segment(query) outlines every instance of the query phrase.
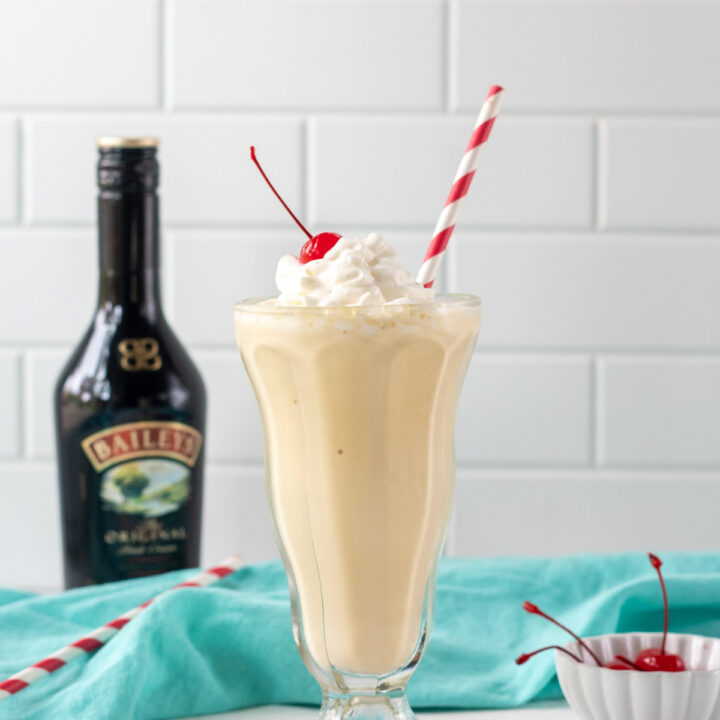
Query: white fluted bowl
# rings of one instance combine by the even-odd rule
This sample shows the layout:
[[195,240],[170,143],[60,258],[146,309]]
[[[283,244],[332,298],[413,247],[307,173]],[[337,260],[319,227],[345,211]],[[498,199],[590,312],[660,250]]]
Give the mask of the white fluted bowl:
[[[569,704],[582,720],[718,720],[720,716],[720,639],[693,635],[667,634],[666,652],[681,655],[688,670],[679,673],[661,672],[618,671],[596,666],[584,651],[585,663],[580,663],[556,650],[556,667],[561,688]],[[630,633],[626,634],[611,634],[583,639],[605,664],[619,654],[634,660],[642,649],[660,646],[662,635],[658,633]],[[576,642],[564,646],[576,654],[581,653]]]

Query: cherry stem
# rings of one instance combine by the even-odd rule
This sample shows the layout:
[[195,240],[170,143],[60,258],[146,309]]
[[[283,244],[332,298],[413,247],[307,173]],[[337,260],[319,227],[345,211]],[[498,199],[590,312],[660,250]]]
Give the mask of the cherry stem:
[[648,553],[649,560],[657,572],[662,590],[664,607],[664,622],[663,635],[661,647],[661,654],[665,656],[666,640],[668,631],[669,619],[669,606],[667,592],[665,583],[661,569],[662,563],[659,557],[651,553]]
[[254,162],[262,176],[272,191],[286,210],[301,229],[310,240],[313,237],[292,211],[277,191],[262,168],[255,154],[255,147],[251,145],[250,152],[251,160]]
[[553,649],[562,652],[572,658],[577,662],[582,663],[581,658],[565,648],[556,645],[552,645],[541,648],[530,653],[523,653],[515,661],[517,665],[521,665],[525,663],[534,656],[540,653]]
[[574,638],[579,644],[583,648],[587,651],[599,666],[603,665],[599,658],[587,644],[577,635],[573,631],[542,611],[534,604],[527,601],[523,604],[523,608],[527,613],[536,614],[556,625]]
[[645,672],[645,670],[634,662],[622,655],[616,655],[615,658],[631,667],[635,670]]

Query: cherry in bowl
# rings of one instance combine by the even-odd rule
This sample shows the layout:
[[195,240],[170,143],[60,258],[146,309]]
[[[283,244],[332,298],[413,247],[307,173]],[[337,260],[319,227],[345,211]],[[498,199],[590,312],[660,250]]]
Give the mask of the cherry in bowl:
[[[679,654],[669,653],[666,648],[669,619],[669,607],[667,589],[661,569],[662,562],[658,556],[648,552],[650,563],[657,572],[662,591],[664,611],[664,624],[661,645],[643,648],[633,659],[623,654],[616,654],[610,661],[604,662],[588,643],[564,625],[538,608],[536,604],[526,601],[522,609],[531,614],[537,615],[554,624],[575,639],[580,655],[586,652],[596,666],[619,671],[660,672],[681,672],[686,669],[685,662]],[[540,653],[553,649],[561,652],[582,664],[585,660],[567,648],[551,645],[539,649],[529,653],[523,653],[516,660],[516,664],[521,665]]]

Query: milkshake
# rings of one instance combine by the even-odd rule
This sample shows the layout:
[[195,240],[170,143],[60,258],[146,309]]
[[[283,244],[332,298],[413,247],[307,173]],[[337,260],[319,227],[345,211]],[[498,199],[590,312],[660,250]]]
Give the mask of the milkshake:
[[[363,239],[335,238],[331,248],[315,259],[281,258],[277,272],[278,298],[236,304],[235,323],[237,341],[260,406],[264,427],[269,501],[291,588],[296,639],[304,660],[326,691],[325,717],[345,717],[342,710],[331,711],[326,697],[362,696],[383,702],[382,692],[401,692],[429,637],[436,567],[452,508],[454,488],[454,421],[458,396],[480,324],[479,299],[469,296],[434,296],[433,290],[417,284],[400,264],[394,251],[378,234]],[[393,710],[391,700],[387,715],[373,711],[368,717],[412,717],[406,705]]]

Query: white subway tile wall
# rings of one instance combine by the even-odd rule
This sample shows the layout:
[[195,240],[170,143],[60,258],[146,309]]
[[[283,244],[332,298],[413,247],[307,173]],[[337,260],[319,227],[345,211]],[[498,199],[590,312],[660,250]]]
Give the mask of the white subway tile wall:
[[203,507],[203,553],[208,564],[240,551],[248,563],[267,561],[278,557],[265,491],[263,469],[232,466],[210,466],[209,474],[213,481],[206,483]]
[[76,108],[91,110],[98,108],[151,108],[157,106],[160,77],[157,55],[159,31],[159,0],[74,0],[60,4],[52,0],[20,0],[2,3],[0,32],[0,105],[24,109],[54,107],[62,109]]
[[175,315],[174,327],[186,342],[201,346],[223,346],[236,349],[234,333],[233,308],[235,302],[244,298],[275,295],[275,272],[278,258],[292,250],[302,236],[290,229],[273,232],[266,231],[249,233],[237,230],[179,230],[168,233],[174,256],[174,277],[172,283],[172,303]]
[[22,227],[0,228],[0,343],[14,347],[27,348],[33,346],[71,345],[80,340],[80,334],[88,327],[93,314],[97,280],[97,250],[93,232],[90,228],[39,230]]
[[192,354],[204,378],[210,399],[207,424],[207,441],[206,450],[214,461],[263,464],[263,444],[262,429],[258,420],[258,414],[254,407],[255,400],[251,386],[238,355],[237,350],[228,350],[224,352],[197,351]]
[[[657,119],[653,120],[617,119],[606,122],[607,149],[607,191],[603,222],[609,228],[636,228],[701,230],[720,226],[720,203],[717,198],[720,185],[720,125],[713,120]],[[717,15],[720,29],[720,6]]]
[[592,415],[591,363],[588,357],[580,355],[570,357],[498,354],[494,355],[478,355],[471,364],[462,393],[457,418],[456,443],[459,462],[463,465],[497,466],[501,465],[542,466],[547,464],[583,466],[589,464]]
[[720,23],[720,7],[711,0],[651,0],[456,0],[454,60],[454,107],[475,108],[483,91],[477,73],[498,75],[513,92],[508,98],[508,109],[536,111],[590,111],[600,113],[611,111],[656,112],[720,111],[720,86],[712,81],[720,72],[720,47],[717,42],[717,28]]
[[646,466],[652,464],[680,467],[717,467],[720,463],[720,358],[687,356],[670,358],[607,357],[599,361],[598,382],[603,391],[598,414],[599,436],[598,459],[602,465],[629,466]]
[[179,117],[172,115],[49,115],[41,114],[26,119],[25,157],[28,186],[26,217],[29,223],[44,224],[92,223],[95,216],[95,138],[101,135],[154,135],[162,139],[162,214],[166,222],[185,225],[256,224],[284,225],[288,216],[265,186],[259,183],[257,172],[249,160],[249,145],[255,142],[267,167],[282,170],[280,187],[288,203],[298,206],[301,195],[301,125],[299,119],[270,117],[247,118],[197,115]]
[[26,418],[24,450],[25,456],[33,460],[53,459],[56,455],[53,394],[55,383],[70,356],[72,347],[60,350],[49,350],[31,349],[25,353],[23,393],[25,397],[25,406],[24,413]]
[[460,556],[505,554],[552,555],[560,553],[636,551],[642,553],[653,547],[659,550],[691,550],[717,548],[717,507],[720,502],[720,485],[716,476],[680,471],[673,473],[641,471],[530,471],[523,473],[505,470],[468,472],[461,470],[458,474],[454,527],[448,540],[451,551]]
[[441,61],[444,39],[442,0],[324,0],[176,0],[168,5],[168,84],[170,105],[174,108],[271,109],[275,110],[314,109],[442,110],[443,82]]
[[417,267],[488,85],[505,84],[507,99],[484,155],[439,281],[440,288],[483,295],[485,321],[462,395],[457,426],[458,502],[447,551],[457,555],[719,547],[715,509],[720,501],[720,76],[720,4],[703,0],[264,0],[112,0],[15,0],[0,9],[0,108],[0,539],[23,551],[0,554],[0,586],[58,587],[61,573],[51,394],[56,375],[91,318],[96,288],[94,137],[103,134],[154,134],[161,137],[164,295],[169,316],[203,372],[209,393],[203,561],[241,550],[251,562],[277,557],[263,487],[262,431],[254,397],[233,342],[232,303],[240,297],[272,294],[275,262],[304,241],[249,162],[248,146],[253,143],[275,184],[313,229],[346,233],[384,232],[410,269]]
[[454,240],[449,268],[454,276],[453,287],[482,295],[485,301],[485,321],[478,348],[578,350],[631,349],[642,353],[659,348],[681,352],[693,349],[720,351],[720,282],[720,244],[718,236],[617,235],[596,233],[564,234],[470,233],[460,230]]
[[[321,224],[366,223],[368,216],[387,227],[410,226],[433,226],[473,126],[474,115],[427,117],[413,116],[342,118],[326,117],[311,121],[309,132],[309,209],[311,221]],[[558,119],[552,121],[509,118],[497,123],[473,181],[473,198],[463,206],[462,222],[466,226],[497,226],[591,228],[593,209],[593,128],[590,120]]]
[[5,551],[1,554],[0,581],[4,585],[35,589],[58,589],[62,583],[62,568],[60,534],[59,496],[52,466],[28,462],[13,462],[0,465],[0,524]]

